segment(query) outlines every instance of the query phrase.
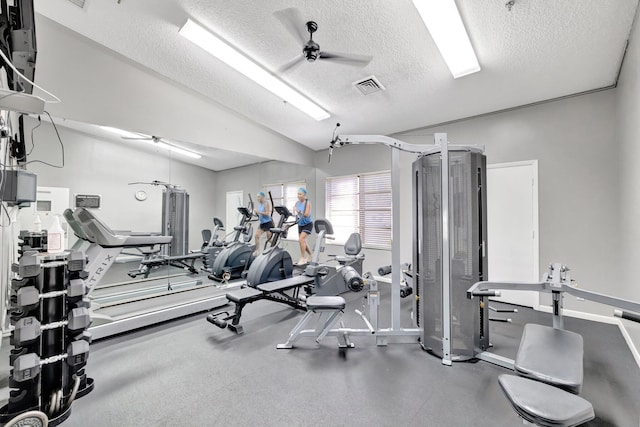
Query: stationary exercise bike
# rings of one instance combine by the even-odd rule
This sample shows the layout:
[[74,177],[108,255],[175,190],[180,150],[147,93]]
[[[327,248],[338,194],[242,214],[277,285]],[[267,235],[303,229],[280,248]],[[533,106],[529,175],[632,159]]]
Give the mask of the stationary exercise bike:
[[293,262],[290,254],[278,245],[282,237],[286,238],[288,229],[296,224],[298,220],[291,222],[287,222],[287,218],[293,216],[286,206],[275,206],[274,209],[280,216],[277,227],[269,229],[272,235],[267,244],[268,247],[261,252],[252,262],[247,273],[247,285],[254,287],[260,284],[270,282],[276,281],[292,277],[293,271]]
[[227,281],[231,279],[239,278],[253,260],[253,253],[256,247],[250,243],[252,236],[252,226],[250,223],[253,219],[253,202],[249,194],[250,201],[247,207],[237,207],[242,216],[239,225],[234,227],[235,236],[232,242],[219,252],[212,266],[211,273],[208,277],[212,280],[221,281]]

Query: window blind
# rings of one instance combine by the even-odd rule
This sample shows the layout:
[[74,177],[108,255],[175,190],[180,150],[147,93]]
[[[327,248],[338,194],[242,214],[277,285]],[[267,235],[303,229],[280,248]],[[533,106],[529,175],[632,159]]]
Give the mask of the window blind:
[[391,176],[389,171],[376,173],[326,178],[326,205],[327,217],[332,224],[337,243],[344,243],[352,232],[359,232],[364,245],[380,247],[391,247],[392,227]]

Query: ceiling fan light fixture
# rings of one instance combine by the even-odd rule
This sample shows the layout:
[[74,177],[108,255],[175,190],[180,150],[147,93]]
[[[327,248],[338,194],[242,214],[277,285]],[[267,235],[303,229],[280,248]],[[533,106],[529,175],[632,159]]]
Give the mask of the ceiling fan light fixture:
[[414,5],[418,11],[454,78],[462,77],[480,71],[481,68],[454,0],[413,0]]
[[189,18],[178,33],[184,37],[244,75],[271,92],[316,120],[320,121],[330,117],[329,113],[309,99],[304,96],[239,51],[217,36]]
[[201,155],[182,148],[171,145],[161,141],[147,140],[143,140],[146,142],[156,147],[160,148],[195,159],[199,159],[202,157]]

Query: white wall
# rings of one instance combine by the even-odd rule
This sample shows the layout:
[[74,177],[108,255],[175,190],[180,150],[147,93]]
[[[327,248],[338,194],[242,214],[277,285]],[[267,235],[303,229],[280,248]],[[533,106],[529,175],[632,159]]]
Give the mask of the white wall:
[[[167,182],[184,187],[190,195],[190,248],[198,249],[202,243],[200,233],[202,228],[211,228],[216,204],[214,189],[215,172],[165,157],[165,152],[156,154],[140,151],[126,144],[101,139],[63,127],[59,123],[58,127],[65,149],[65,166],[61,170],[38,163],[30,163],[27,169],[38,174],[38,186],[70,187],[70,194],[97,194],[102,196],[102,208],[95,213],[114,230],[161,231],[162,187],[146,185],[127,185],[132,182],[147,182],[155,180]],[[42,126],[34,131],[35,147],[28,160],[40,159],[59,166],[61,159],[61,148],[51,124],[43,122]],[[140,202],[133,197],[137,189],[144,189],[148,195],[147,200]],[[28,130],[37,123],[34,119],[26,119],[25,124]],[[30,146],[30,133],[27,129],[27,151]]]
[[[617,145],[614,136],[614,122],[615,92],[611,90],[465,121],[436,128],[420,130],[396,137],[412,143],[426,143],[434,141],[429,134],[445,131],[452,143],[485,145],[488,164],[535,159],[539,161],[540,245],[541,268],[546,269],[548,262],[559,261],[569,265],[580,285],[586,289],[617,294],[617,285],[620,279],[619,239],[620,235],[617,221],[619,198]],[[387,148],[370,146],[351,146],[334,151],[332,163],[327,165],[327,151],[316,153],[316,164],[318,168],[317,195],[318,205],[324,207],[324,180],[326,176],[389,169],[390,155]],[[410,260],[412,237],[411,224],[411,166],[414,156],[404,154],[401,158],[401,260]],[[567,298],[566,308],[604,313],[611,313],[600,306]],[[367,256],[375,257],[377,264],[390,263],[390,254],[383,255],[367,250]]]
[[[640,169],[637,164],[640,157],[640,31],[638,27],[636,18],[636,24],[633,30],[616,92],[617,97],[616,112],[616,121],[617,137],[620,146],[619,157],[620,187],[618,191],[621,195],[619,215],[612,220],[619,221],[621,229],[620,252],[622,275],[620,284],[616,286],[619,290],[620,296],[640,301],[640,290],[638,274],[638,260],[640,256],[640,224],[638,220],[640,216],[640,193],[638,184],[640,180]],[[627,322],[635,342],[640,348],[640,325]]]

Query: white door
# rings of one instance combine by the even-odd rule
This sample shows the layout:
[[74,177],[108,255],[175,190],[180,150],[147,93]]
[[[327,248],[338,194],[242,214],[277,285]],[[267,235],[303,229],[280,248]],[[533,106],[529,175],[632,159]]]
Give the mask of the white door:
[[231,233],[234,227],[239,224],[242,215],[238,212],[237,207],[244,206],[243,199],[243,191],[230,191],[226,193],[226,218],[225,227],[226,233]]
[[[489,280],[496,281],[539,281],[538,214],[537,161],[528,161],[491,165],[487,166],[487,201],[488,241],[488,258]],[[539,293],[531,291],[502,291],[502,296],[494,300],[530,307],[537,309],[539,305]]]

